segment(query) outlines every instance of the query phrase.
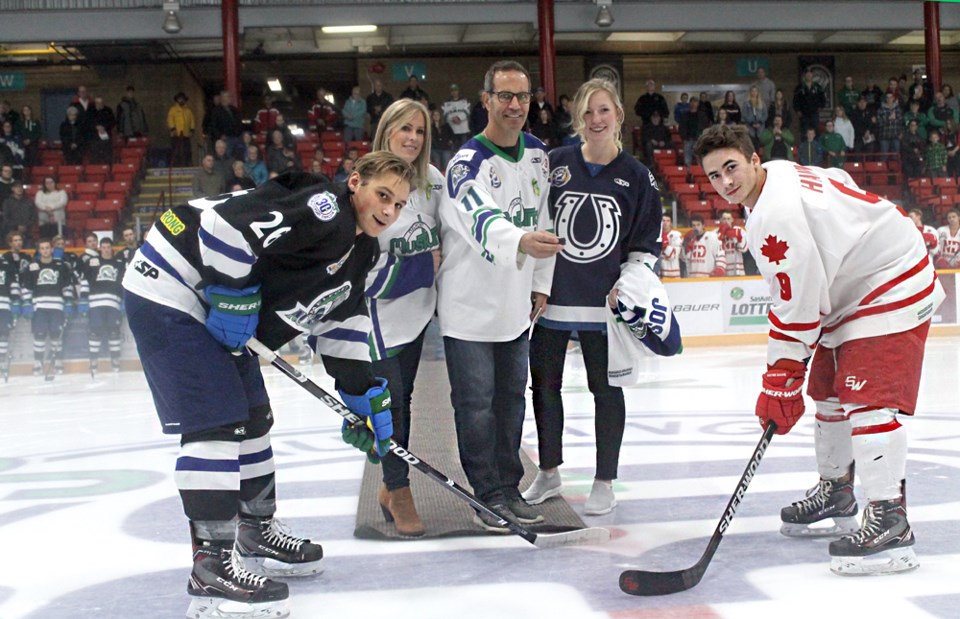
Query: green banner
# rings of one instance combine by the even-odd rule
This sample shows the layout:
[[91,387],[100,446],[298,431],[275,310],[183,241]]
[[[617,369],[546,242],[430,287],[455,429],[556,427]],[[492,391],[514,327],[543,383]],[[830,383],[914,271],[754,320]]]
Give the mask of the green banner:
[[17,92],[25,90],[25,75],[22,73],[0,73],[0,91],[15,91]]

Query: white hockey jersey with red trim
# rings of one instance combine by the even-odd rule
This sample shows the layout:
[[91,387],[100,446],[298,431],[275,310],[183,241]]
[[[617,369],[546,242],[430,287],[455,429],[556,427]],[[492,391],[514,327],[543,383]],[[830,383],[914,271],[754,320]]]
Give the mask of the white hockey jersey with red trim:
[[747,249],[746,236],[743,229],[738,226],[734,226],[729,229],[733,232],[734,236],[726,235],[722,240],[726,265],[726,276],[745,276],[744,259],[744,253]]
[[662,249],[661,258],[661,278],[678,278],[681,276],[680,269],[680,255],[682,244],[682,236],[679,231],[673,229],[665,235],[661,234]]
[[772,300],[770,338],[768,344],[768,364],[781,359],[803,360],[810,356],[818,341],[831,349],[851,340],[910,330],[929,319],[945,297],[918,229],[899,206],[858,188],[844,170],[801,166],[787,161],[775,161],[763,164],[768,174],[758,201],[747,223],[747,243],[753,250],[760,273],[769,284]]
[[687,264],[687,276],[691,278],[711,277],[715,269],[726,269],[725,256],[723,246],[718,237],[716,231],[707,231],[700,238],[695,240],[691,248],[683,253],[683,257]]
[[956,234],[950,234],[949,226],[943,226],[937,230],[939,258],[946,263],[948,268],[960,268],[960,229],[957,230]]

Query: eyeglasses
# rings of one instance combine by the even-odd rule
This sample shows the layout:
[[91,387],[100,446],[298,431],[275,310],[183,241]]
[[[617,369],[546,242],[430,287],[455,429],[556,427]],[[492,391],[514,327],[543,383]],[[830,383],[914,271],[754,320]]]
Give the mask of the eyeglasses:
[[507,91],[489,91],[489,94],[496,96],[500,102],[507,104],[511,102],[515,96],[520,104],[526,104],[530,102],[532,95],[530,92],[520,92],[516,93]]

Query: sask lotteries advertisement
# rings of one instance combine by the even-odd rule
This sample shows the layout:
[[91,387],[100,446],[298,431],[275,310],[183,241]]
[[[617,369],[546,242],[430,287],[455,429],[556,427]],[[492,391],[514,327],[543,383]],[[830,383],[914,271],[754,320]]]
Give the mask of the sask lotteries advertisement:
[[769,287],[763,280],[758,278],[723,282],[721,297],[724,333],[764,333],[769,330],[768,315],[771,308],[772,302],[769,292]]

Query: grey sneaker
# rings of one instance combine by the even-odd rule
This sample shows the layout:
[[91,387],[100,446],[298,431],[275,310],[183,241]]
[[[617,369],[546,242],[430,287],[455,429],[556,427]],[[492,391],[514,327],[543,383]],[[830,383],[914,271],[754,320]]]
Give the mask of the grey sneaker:
[[[505,534],[510,532],[509,527],[502,523],[497,519],[484,512],[477,511],[474,516],[474,522],[484,529],[494,533]],[[506,520],[510,521],[514,524],[518,524],[515,517],[509,507],[503,502],[489,504],[490,509],[499,514]]]
[[594,480],[591,492],[584,506],[584,514],[594,516],[608,514],[616,507],[616,500],[611,485],[598,480]]
[[537,510],[531,507],[521,496],[506,499],[506,505],[516,518],[516,520],[522,524],[533,524],[541,522],[545,519]]
[[562,493],[562,483],[559,471],[549,474],[543,471],[538,471],[535,479],[531,485],[521,495],[524,501],[531,505],[538,505],[550,498],[558,496]]

